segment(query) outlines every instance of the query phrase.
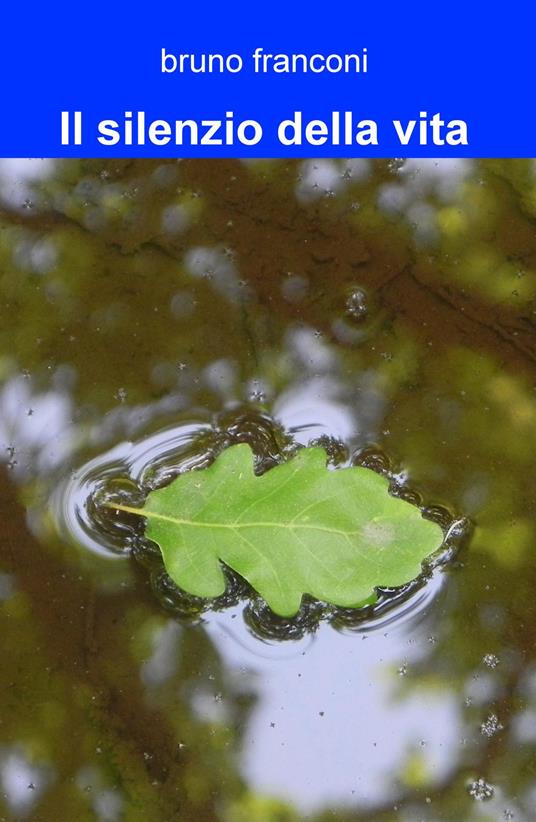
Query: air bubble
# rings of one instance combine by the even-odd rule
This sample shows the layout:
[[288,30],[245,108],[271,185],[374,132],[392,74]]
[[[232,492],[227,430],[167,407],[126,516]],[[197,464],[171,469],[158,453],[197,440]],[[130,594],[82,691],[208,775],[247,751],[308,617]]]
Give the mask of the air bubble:
[[362,321],[368,316],[368,310],[367,297],[365,293],[362,289],[356,289],[351,292],[346,301],[346,312],[354,321]]

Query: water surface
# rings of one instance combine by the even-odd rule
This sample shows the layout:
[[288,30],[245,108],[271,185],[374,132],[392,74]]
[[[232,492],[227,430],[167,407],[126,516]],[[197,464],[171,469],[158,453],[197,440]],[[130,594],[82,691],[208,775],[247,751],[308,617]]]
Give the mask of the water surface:
[[[536,166],[530,161],[34,161],[0,161],[0,618],[1,622],[0,817],[7,820],[184,820],[233,822],[533,820],[536,803],[535,517],[536,417]],[[311,602],[293,622],[278,621],[234,578],[223,600],[206,604],[181,595],[169,584],[158,557],[131,522],[100,512],[94,496],[110,486],[132,496],[166,481],[181,469],[206,465],[218,449],[236,441],[248,441],[269,465],[299,446],[320,441],[335,465],[357,460],[389,472],[398,487],[441,516],[472,521],[472,537],[458,540],[449,560],[405,592],[385,594],[382,607],[359,615],[325,610]]]

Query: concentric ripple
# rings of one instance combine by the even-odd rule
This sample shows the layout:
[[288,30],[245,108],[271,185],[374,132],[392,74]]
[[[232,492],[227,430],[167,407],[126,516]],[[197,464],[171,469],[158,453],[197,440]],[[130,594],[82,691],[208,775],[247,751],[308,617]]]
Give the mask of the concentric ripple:
[[85,464],[54,492],[51,505],[57,528],[64,539],[73,540],[89,551],[110,556],[132,556],[148,570],[153,590],[161,605],[180,619],[198,619],[203,613],[227,609],[245,601],[243,614],[250,631],[265,640],[296,640],[314,631],[322,621],[329,621],[339,630],[378,631],[395,620],[403,620],[425,610],[442,585],[441,567],[456,555],[470,532],[470,524],[465,520],[456,520],[445,508],[423,507],[421,498],[391,471],[388,457],[378,449],[368,448],[351,455],[344,443],[326,436],[309,440],[324,447],[332,465],[362,464],[383,474],[390,480],[390,492],[420,506],[424,516],[438,522],[445,535],[443,546],[429,561],[418,579],[401,588],[378,590],[378,602],[355,609],[342,609],[305,597],[299,614],[294,619],[283,619],[274,615],[247,583],[230,569],[226,569],[227,587],[224,595],[214,600],[202,600],[179,589],[165,571],[159,549],[144,537],[142,518],[115,511],[102,503],[117,502],[137,507],[141,506],[150,491],[168,484],[180,473],[209,466],[223,449],[236,442],[248,442],[255,456],[256,468],[260,473],[290,456],[298,446],[291,431],[286,431],[267,415],[247,407],[220,415],[211,423],[190,420],[161,430],[137,442],[125,442]]

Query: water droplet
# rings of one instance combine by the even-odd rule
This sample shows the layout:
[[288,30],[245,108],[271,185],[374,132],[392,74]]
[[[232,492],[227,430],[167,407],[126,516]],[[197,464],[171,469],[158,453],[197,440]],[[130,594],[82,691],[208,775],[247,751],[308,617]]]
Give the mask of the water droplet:
[[485,781],[483,778],[478,778],[470,784],[468,790],[470,795],[477,801],[484,801],[492,798],[495,790],[493,786]]
[[398,670],[397,672],[399,676],[405,676],[407,673],[407,665],[405,662]]
[[493,669],[497,667],[499,663],[499,659],[495,654],[489,653],[485,654],[481,661],[490,668]]
[[120,387],[114,396],[114,397],[122,403],[126,401],[127,396],[127,392],[125,388],[121,387]]

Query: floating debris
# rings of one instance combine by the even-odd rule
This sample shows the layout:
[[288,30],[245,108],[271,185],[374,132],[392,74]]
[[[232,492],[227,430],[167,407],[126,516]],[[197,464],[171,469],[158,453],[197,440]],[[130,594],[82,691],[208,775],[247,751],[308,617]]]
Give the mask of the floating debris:
[[496,714],[490,714],[486,720],[482,723],[480,727],[482,735],[490,738],[503,729],[504,726],[500,723]]
[[478,778],[470,784],[468,790],[470,795],[477,801],[483,801],[491,799],[494,795],[495,790],[493,786],[485,781],[483,778]]

